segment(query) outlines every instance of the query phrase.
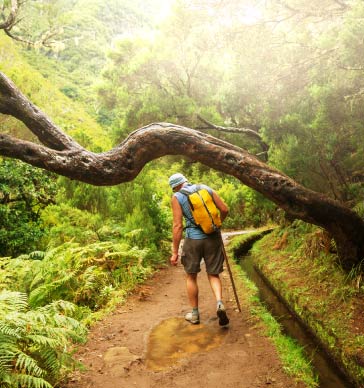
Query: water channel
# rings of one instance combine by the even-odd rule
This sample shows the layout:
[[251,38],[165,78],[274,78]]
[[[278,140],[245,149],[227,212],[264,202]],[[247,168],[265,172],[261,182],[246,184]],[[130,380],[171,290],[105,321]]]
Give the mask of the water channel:
[[240,258],[240,265],[247,275],[249,279],[255,283],[259,291],[259,298],[266,306],[272,314],[282,326],[284,333],[293,338],[304,348],[307,355],[311,361],[319,378],[319,388],[351,388],[355,387],[346,377],[322,349],[311,333],[303,326],[289,310],[286,306],[256,270],[254,266],[252,257],[248,254]]

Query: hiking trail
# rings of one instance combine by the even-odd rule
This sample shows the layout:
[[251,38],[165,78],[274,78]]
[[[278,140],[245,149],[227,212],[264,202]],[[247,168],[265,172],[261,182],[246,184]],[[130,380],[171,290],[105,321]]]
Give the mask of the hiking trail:
[[80,347],[75,357],[87,367],[85,372],[75,372],[63,387],[72,388],[176,388],[180,387],[243,388],[279,387],[284,388],[296,387],[303,388],[304,384],[296,382],[284,373],[275,349],[268,338],[264,337],[254,321],[243,306],[241,314],[237,311],[232,288],[226,268],[221,277],[223,285],[223,298],[231,324],[228,329],[219,327],[215,311],[216,305],[203,265],[199,278],[201,325],[192,325],[183,319],[184,314],[189,311],[186,293],[183,267],[179,263],[177,267],[169,267],[162,269],[135,291],[125,304],[121,305],[111,314],[95,324],[90,330],[88,342]]

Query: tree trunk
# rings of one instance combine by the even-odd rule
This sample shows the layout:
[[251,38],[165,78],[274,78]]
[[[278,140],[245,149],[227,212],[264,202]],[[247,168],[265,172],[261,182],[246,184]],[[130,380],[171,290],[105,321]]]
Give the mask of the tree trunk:
[[146,164],[150,161],[166,155],[182,155],[237,178],[243,183],[261,193],[294,217],[322,227],[328,231],[336,241],[339,257],[344,268],[350,268],[361,261],[364,255],[364,221],[355,213],[338,202],[305,188],[281,172],[269,166],[244,150],[231,144],[192,129],[167,123],[156,123],[148,125],[133,132],[118,146],[107,152],[96,154],[86,150],[59,129],[36,107],[21,94],[7,77],[0,73],[0,113],[12,115],[25,123],[44,145],[37,144],[14,138],[0,133],[0,155],[19,159],[34,166],[42,168],[73,179],[95,185],[114,185],[134,179]]

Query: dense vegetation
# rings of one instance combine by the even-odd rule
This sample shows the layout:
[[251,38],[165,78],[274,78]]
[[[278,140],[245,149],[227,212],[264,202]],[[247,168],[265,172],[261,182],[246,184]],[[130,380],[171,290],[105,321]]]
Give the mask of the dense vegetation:
[[[305,186],[340,200],[363,215],[364,174],[363,115],[363,70],[362,45],[364,6],[360,0],[287,1],[269,0],[263,8],[253,7],[250,1],[175,1],[167,19],[161,20],[153,11],[161,8],[162,1],[147,2],[124,0],[103,1],[64,0],[25,2],[22,11],[22,20],[12,30],[13,38],[0,34],[0,69],[59,126],[88,149],[98,152],[111,148],[133,130],[154,121],[167,121],[203,130],[257,154]],[[225,228],[246,228],[281,222],[285,215],[265,198],[231,178],[176,156],[152,162],[133,182],[109,188],[98,188],[54,176],[12,160],[0,158],[0,252],[1,260],[0,287],[3,292],[0,332],[3,339],[0,348],[0,379],[2,386],[40,386],[55,385],[69,363],[60,349],[67,339],[80,339],[82,330],[77,321],[89,324],[91,317],[116,300],[120,300],[139,282],[164,262],[169,251],[170,225],[168,175],[178,171],[184,172],[193,182],[202,181],[214,187],[230,206],[230,215],[225,224]],[[41,314],[57,328],[60,308],[70,322],[70,332],[52,341],[46,338],[27,339],[29,334],[22,325],[34,315]],[[1,131],[26,139],[33,139],[22,123],[0,114]],[[251,128],[269,148],[267,154],[262,153],[262,143],[243,133],[225,132],[226,127]],[[39,359],[37,346],[49,346],[49,360]],[[15,313],[20,329],[7,327]],[[6,17],[8,2],[3,2],[2,19]],[[201,118],[221,127],[208,128]],[[13,37],[28,41],[24,45]],[[9,295],[16,295],[11,303]]]

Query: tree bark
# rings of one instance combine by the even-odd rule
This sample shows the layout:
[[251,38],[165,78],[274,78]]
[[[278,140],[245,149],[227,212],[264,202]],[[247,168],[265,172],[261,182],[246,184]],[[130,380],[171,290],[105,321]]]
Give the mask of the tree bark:
[[108,152],[97,154],[85,149],[55,126],[50,119],[23,96],[6,76],[0,72],[0,113],[11,115],[22,121],[38,138],[43,145],[22,140],[0,133],[0,155],[19,159],[34,166],[39,167],[76,180],[99,186],[114,185],[134,179],[146,164],[150,161],[166,155],[183,155],[210,167],[235,177],[243,183],[261,193],[294,217],[322,227],[328,231],[336,241],[339,257],[344,268],[350,268],[361,261],[364,255],[364,221],[355,213],[338,202],[304,187],[284,174],[261,161],[241,148],[201,132],[189,128],[167,123],[154,123],[134,131],[120,144]]

